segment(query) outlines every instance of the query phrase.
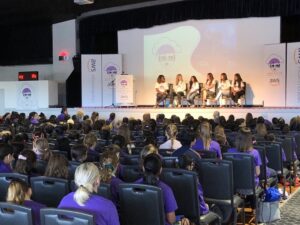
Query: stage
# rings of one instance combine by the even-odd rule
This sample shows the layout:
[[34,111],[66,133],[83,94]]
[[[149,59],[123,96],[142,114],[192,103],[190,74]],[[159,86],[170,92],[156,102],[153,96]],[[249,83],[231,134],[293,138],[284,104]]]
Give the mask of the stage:
[[[168,119],[170,117],[173,115],[178,115],[182,120],[186,114],[189,113],[196,118],[202,116],[208,118],[212,118],[213,112],[218,110],[226,119],[231,113],[237,118],[244,118],[248,112],[252,113],[254,117],[262,116],[270,121],[274,117],[283,117],[288,124],[291,118],[300,115],[300,107],[222,107],[224,108],[217,107],[195,108],[184,107],[182,108],[167,108],[159,107],[161,108],[147,107],[96,107],[74,108],[68,108],[69,115],[74,115],[79,110],[83,110],[85,114],[90,115],[95,111],[99,113],[101,118],[107,119],[110,113],[112,112],[116,113],[117,119],[121,119],[124,117],[142,119],[143,113],[150,113],[152,118],[155,118],[157,114],[164,113]],[[61,108],[39,108],[41,109],[27,110],[22,110],[8,109],[4,112],[14,111],[13,110],[26,113],[27,117],[30,112],[35,111],[39,113],[41,112],[45,113],[48,117],[51,115],[56,115],[60,114]]]

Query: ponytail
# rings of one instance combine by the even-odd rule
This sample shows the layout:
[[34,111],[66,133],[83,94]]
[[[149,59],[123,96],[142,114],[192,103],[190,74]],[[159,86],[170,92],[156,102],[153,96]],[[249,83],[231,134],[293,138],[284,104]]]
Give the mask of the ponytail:
[[74,199],[77,203],[78,205],[83,206],[84,206],[86,201],[89,199],[91,194],[93,193],[94,189],[95,182],[100,179],[100,176],[98,168],[92,163],[85,163],[83,164],[82,164],[78,167],[77,168],[75,172],[75,184],[76,184],[78,188],[76,191],[74,195]]
[[158,177],[161,171],[162,166],[162,162],[161,161],[160,156],[156,155],[158,154],[151,154],[147,155],[144,159],[143,165],[144,171],[144,175],[143,180],[145,184],[156,186],[158,185],[159,179]]

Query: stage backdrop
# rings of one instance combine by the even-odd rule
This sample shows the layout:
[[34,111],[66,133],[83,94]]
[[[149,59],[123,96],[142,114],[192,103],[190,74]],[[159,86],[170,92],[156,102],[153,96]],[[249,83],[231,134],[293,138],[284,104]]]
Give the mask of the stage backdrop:
[[93,107],[108,106],[114,103],[113,99],[115,83],[115,78],[116,74],[120,74],[122,71],[122,55],[82,55],[82,61],[81,59],[82,67],[82,107]]
[[295,42],[297,43],[288,43],[287,46],[287,78],[286,83],[287,81],[286,90],[286,106],[300,106],[300,42]]
[[192,75],[195,75],[200,82],[204,82],[206,78],[207,73],[212,72],[216,79],[220,80],[220,74],[223,72],[227,73],[230,80],[232,80],[234,74],[238,72],[247,83],[247,104],[261,104],[265,96],[261,96],[260,93],[266,92],[266,87],[259,81],[264,75],[264,45],[272,43],[280,43],[280,17],[269,17],[267,18],[255,18],[208,20],[192,20],[152,27],[148,29],[134,29],[118,32],[118,45],[119,53],[124,55],[123,67],[126,73],[135,75],[137,91],[137,104],[143,105],[155,103],[155,91],[154,87],[158,74],[165,74],[167,83],[174,83],[176,74],[180,73],[183,74],[184,79],[187,83]]
[[261,93],[253,93],[260,95],[264,101],[264,106],[285,107],[285,101],[286,67],[286,44],[284,43],[282,44],[265,45],[264,50],[264,72],[263,76],[256,81],[265,88]]

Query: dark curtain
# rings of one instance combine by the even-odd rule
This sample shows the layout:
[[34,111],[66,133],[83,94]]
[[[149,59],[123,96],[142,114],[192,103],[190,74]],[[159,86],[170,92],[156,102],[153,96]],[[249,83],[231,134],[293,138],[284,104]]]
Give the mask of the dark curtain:
[[[107,39],[98,38],[108,33],[115,33],[119,30],[123,30],[135,28],[147,28],[155,25],[159,25],[192,19],[212,19],[233,18],[256,17],[283,16],[291,16],[296,14],[300,14],[300,0],[200,0],[195,0],[193,1],[186,1],[158,6],[148,7],[132,10],[90,17],[80,21],[79,25],[81,52],[88,53],[102,53],[98,50],[96,50],[98,46],[97,42],[106,43]],[[112,47],[115,51],[117,44],[117,39]]]
[[6,27],[0,27],[1,31],[0,40],[0,65],[8,65],[41,64],[45,64],[52,63],[52,27],[50,23],[42,25],[29,25]]
[[286,16],[281,18],[281,42],[285,43],[286,42],[299,42],[300,40],[300,16],[298,15],[294,16]]

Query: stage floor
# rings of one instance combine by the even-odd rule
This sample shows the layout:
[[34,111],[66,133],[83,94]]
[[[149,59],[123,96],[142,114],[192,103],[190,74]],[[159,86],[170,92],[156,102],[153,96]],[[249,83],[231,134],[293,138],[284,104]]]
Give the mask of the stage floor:
[[[143,107],[84,107],[82,108],[68,108],[69,114],[71,115],[75,114],[79,109],[83,110],[85,114],[90,115],[95,111],[99,113],[101,118],[107,118],[111,112],[115,112],[118,119],[122,119],[124,117],[131,117],[141,119],[144,113],[150,113],[153,118],[158,114],[162,113],[166,115],[167,118],[173,115],[177,115],[182,119],[188,113],[189,113],[196,118],[202,116],[208,118],[212,118],[214,111],[219,111],[221,115],[225,116],[226,119],[231,113],[237,118],[244,118],[248,112],[252,113],[254,117],[262,116],[265,118],[270,120],[274,117],[281,117],[285,119],[288,124],[289,120],[293,117],[300,115],[300,107],[230,107],[226,107],[222,108],[218,107],[194,108],[185,107],[181,108],[165,108]],[[29,112],[35,111],[39,113],[42,112],[48,116],[53,115],[59,115],[61,108],[41,108],[39,109],[29,110],[25,110],[7,109],[6,112],[14,110],[20,112],[25,112],[27,116]]]

